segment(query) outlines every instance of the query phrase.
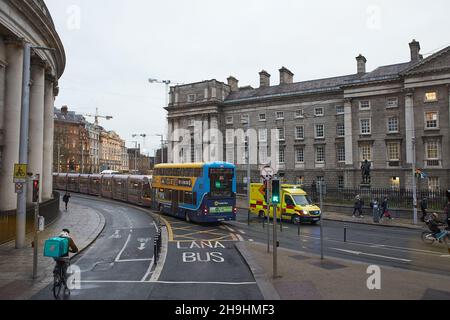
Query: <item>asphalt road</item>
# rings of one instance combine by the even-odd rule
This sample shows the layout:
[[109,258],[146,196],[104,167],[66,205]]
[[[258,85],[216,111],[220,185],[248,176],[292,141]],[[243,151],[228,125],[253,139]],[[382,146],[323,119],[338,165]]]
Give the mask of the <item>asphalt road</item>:
[[[343,258],[367,263],[401,268],[429,273],[445,275],[450,274],[450,256],[444,244],[427,245],[421,241],[421,230],[416,230],[393,227],[386,227],[324,220],[322,224],[323,232],[323,251],[325,256]],[[298,233],[298,227],[289,222],[283,222],[282,227],[282,233],[278,222],[277,234],[281,247],[294,250],[321,254],[320,226],[306,225],[300,225],[300,237]],[[267,243],[267,223],[264,229],[261,220],[253,216],[249,227],[247,223],[247,214],[246,210],[239,210],[237,221],[228,224],[235,229],[247,240]],[[270,224],[270,239],[272,240],[273,225]],[[344,227],[347,228],[346,242],[344,242]]]
[[[74,259],[71,264],[80,268],[80,288],[72,290],[71,295],[64,298],[74,300],[81,299],[86,300],[122,299],[213,300],[219,299],[228,300],[258,300],[263,298],[247,265],[235,248],[234,242],[241,240],[225,227],[220,225],[206,226],[197,225],[166,217],[169,222],[170,235],[167,247],[167,256],[158,262],[158,269],[154,265],[153,238],[157,231],[157,225],[147,209],[141,209],[123,203],[97,199],[90,197],[73,195],[71,201],[93,207],[104,215],[106,222],[105,229],[93,245]],[[52,299],[51,284],[32,298],[39,300]]]

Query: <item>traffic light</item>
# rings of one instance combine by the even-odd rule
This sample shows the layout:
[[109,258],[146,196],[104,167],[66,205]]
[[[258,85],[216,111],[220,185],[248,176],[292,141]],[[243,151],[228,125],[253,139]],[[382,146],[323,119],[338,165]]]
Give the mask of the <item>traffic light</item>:
[[278,180],[272,180],[272,203],[275,204],[279,204],[280,202],[280,181]]
[[36,203],[39,201],[39,179],[35,179],[37,180],[33,180],[33,195],[32,200],[35,204]]

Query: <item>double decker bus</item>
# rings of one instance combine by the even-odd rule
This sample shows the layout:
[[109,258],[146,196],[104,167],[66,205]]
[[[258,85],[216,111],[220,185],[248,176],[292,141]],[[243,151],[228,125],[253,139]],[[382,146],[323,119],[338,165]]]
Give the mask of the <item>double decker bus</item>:
[[235,167],[233,164],[224,162],[213,162],[209,163],[171,164],[162,164],[156,165],[153,174],[152,188],[155,189],[157,206],[160,212],[194,222],[205,223],[236,220],[236,184]]

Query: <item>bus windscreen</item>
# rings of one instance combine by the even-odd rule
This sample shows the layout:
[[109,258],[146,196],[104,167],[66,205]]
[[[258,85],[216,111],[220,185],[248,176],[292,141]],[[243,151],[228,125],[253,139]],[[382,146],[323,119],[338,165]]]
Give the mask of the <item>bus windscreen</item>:
[[210,184],[210,192],[212,197],[232,197],[232,185],[234,173],[234,169],[228,168],[210,168],[209,172]]

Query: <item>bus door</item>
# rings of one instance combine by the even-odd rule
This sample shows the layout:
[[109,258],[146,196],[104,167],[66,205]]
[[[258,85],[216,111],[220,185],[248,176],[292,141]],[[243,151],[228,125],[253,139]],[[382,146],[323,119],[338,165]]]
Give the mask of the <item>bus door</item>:
[[172,213],[175,215],[177,215],[178,211],[179,201],[179,195],[180,191],[176,190],[172,190]]

